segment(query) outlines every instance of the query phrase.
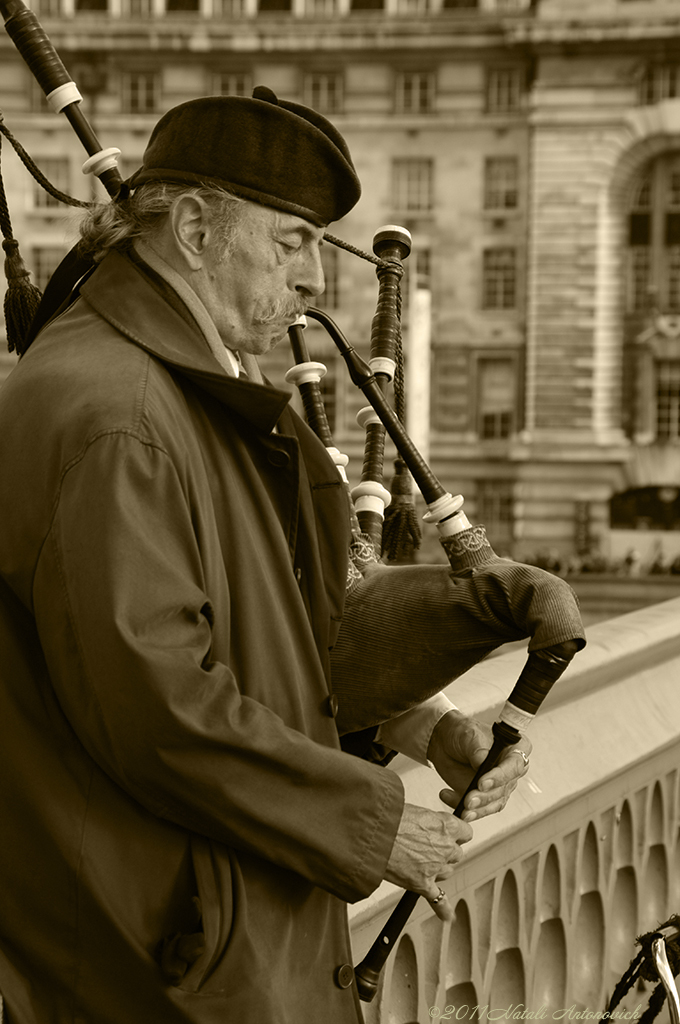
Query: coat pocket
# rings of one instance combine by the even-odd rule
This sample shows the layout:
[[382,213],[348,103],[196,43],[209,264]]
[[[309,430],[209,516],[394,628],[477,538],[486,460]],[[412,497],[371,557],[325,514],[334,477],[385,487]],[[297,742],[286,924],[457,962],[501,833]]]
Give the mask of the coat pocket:
[[222,988],[210,986],[210,977],[216,963],[222,958],[229,940],[232,920],[232,892],[231,865],[228,851],[221,847],[218,853],[212,841],[199,836],[193,836],[191,840],[191,853],[197,888],[197,895],[194,900],[196,915],[196,930],[172,936],[164,940],[161,955],[161,966],[167,981],[182,991],[194,993],[217,994]]

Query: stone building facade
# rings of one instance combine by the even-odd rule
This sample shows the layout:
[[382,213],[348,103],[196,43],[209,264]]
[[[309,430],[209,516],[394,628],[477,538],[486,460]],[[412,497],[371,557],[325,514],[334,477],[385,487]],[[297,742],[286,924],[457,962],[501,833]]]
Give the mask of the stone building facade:
[[[497,551],[526,559],[552,549],[562,560],[594,553],[618,559],[634,546],[643,560],[680,555],[680,18],[676,0],[101,0],[35,0],[41,22],[84,96],[83,107],[104,145],[121,148],[124,177],[138,166],[150,129],[168,107],[202,94],[249,94],[255,84],[267,85],[284,98],[310,104],[329,116],[347,138],[365,189],[360,203],[332,232],[369,252],[374,231],[388,222],[407,226],[415,242],[404,283],[404,343],[411,397],[409,427],[447,489],[464,494],[470,520],[485,523]],[[79,174],[84,155],[69,125],[49,110],[8,37],[0,36],[0,108],[8,125],[55,185],[82,199],[104,194],[98,183]],[[5,142],[3,172],[16,234],[39,286],[74,240],[78,215],[41,194]],[[366,350],[377,292],[371,265],[326,245],[327,291],[320,301],[358,348]],[[351,456],[351,478],[360,472],[362,439],[354,418],[361,405],[329,340],[312,324],[306,332],[311,353],[329,366],[325,384],[336,443]],[[292,357],[282,349],[269,359],[268,374],[279,384]],[[428,538],[421,557],[440,558],[436,538]]]

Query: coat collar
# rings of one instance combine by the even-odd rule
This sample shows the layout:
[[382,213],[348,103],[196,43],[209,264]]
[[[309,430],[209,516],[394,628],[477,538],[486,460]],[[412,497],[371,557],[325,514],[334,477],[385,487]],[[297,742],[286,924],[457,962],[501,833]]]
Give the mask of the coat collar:
[[199,326],[177,294],[164,280],[143,264],[117,252],[111,252],[82,286],[80,294],[97,313],[132,342],[188,378],[257,428],[269,434],[289,402],[289,393],[270,386],[264,386],[246,379],[229,377],[218,364]]

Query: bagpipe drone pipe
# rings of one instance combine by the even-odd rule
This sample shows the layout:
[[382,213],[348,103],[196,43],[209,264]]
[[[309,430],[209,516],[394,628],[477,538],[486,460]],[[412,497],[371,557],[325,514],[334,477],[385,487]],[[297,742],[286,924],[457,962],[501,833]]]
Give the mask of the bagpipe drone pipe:
[[[333,446],[319,387],[325,368],[308,357],[301,322],[290,329],[295,365],[286,376],[298,386],[309,423],[327,447],[347,487],[352,536],[346,610],[332,657],[333,687],[339,701],[337,723],[345,749],[365,754],[381,724],[433,696],[504,642],[529,639],[527,662],[493,728],[493,747],[468,788],[499,761],[507,747],[517,743],[556,680],[585,640],[575,595],[565,581],[538,568],[496,556],[482,526],[470,524],[463,510],[463,497],[446,491],[412,442],[403,425],[403,392],[395,386],[396,412],[391,405],[390,387],[401,378],[400,281],[412,241],[406,229],[388,226],[375,234],[373,257],[328,234],[325,239],[375,263],[379,284],[378,302],[371,329],[370,357],[367,363],[325,313],[311,308],[305,314],[326,328],[347,366],[350,377],[370,403],[358,416],[366,431],[366,450],[359,485],[350,489],[344,456]],[[96,175],[114,199],[123,184],[115,163],[119,149],[103,149],[80,107],[80,94],[38,21],[22,0],[0,0],[6,29],[55,111],[64,113],[89,155],[82,170]],[[9,345],[21,355],[90,265],[73,249],[55,272],[40,303],[19,255],[0,181],[0,223],[4,236],[8,282],[5,306]],[[427,505],[426,522],[437,527],[449,564],[385,564],[382,534],[388,535],[392,562],[400,539],[415,547],[418,531],[411,496],[413,479]],[[360,997],[368,1002],[376,993],[381,969],[418,898],[407,892],[356,974]],[[87,206],[53,189],[0,120],[0,129],[38,181],[64,202]],[[385,435],[393,440],[398,456],[392,496],[383,483]],[[454,813],[462,814],[462,800]]]

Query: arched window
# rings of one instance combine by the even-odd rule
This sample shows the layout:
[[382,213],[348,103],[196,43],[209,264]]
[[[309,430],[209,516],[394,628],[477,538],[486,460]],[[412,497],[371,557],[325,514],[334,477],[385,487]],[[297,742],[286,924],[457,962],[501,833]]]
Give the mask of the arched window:
[[640,443],[680,444],[680,151],[661,155],[644,168],[638,179],[628,211],[627,327],[624,353],[624,387],[623,418],[628,433]]
[[629,247],[628,312],[644,311],[654,306],[664,313],[680,313],[680,153],[674,152],[659,157],[644,172],[634,193],[629,211]]

